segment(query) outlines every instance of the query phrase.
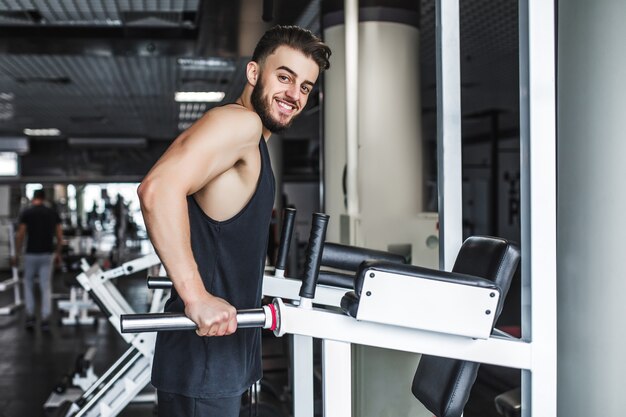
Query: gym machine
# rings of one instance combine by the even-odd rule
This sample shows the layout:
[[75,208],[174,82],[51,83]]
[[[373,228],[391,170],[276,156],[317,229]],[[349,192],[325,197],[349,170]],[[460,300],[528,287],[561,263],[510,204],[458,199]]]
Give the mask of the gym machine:
[[[289,334],[323,339],[323,384],[324,416],[352,416],[350,344],[354,343],[423,354],[413,382],[412,392],[428,409],[440,417],[459,417],[468,398],[480,363],[486,363],[527,368],[531,360],[524,342],[491,333],[519,260],[519,251],[516,246],[502,239],[473,237],[463,244],[452,272],[447,272],[381,261],[364,262],[355,276],[354,291],[345,292],[339,304],[348,315],[313,307],[322,257],[323,245],[328,216],[315,214],[307,254],[304,279],[301,284],[298,306],[286,304],[279,298],[259,309],[239,311],[237,318],[240,327],[261,327],[273,330],[277,336]],[[195,324],[182,314],[163,313],[156,315],[122,315],[120,326],[122,332],[149,332],[167,330],[195,329]]]
[[[91,312],[99,312],[98,305],[89,297],[89,293],[81,282],[77,283],[81,286],[71,286],[70,291],[70,296],[68,300],[58,300],[57,305],[58,309],[67,312],[67,315],[60,320],[63,325],[91,325],[95,324],[95,317],[88,314]],[[126,275],[161,264],[156,254],[150,254],[140,258],[127,262],[118,267],[105,271],[99,271],[101,280],[108,280]],[[91,267],[84,258],[81,261],[81,269],[85,274]],[[153,297],[153,302],[162,297],[163,293],[161,292]],[[159,311],[152,309],[157,306],[151,306],[151,311]]]
[[[0,282],[0,292],[9,291],[12,287],[13,291],[13,302],[4,306],[0,307],[0,315],[9,315],[11,314],[24,305],[21,296],[20,285],[20,281],[18,267],[11,265],[11,277]],[[16,254],[14,232],[13,226],[9,224],[4,226],[8,240],[8,257],[13,258]]]
[[[127,350],[103,375],[86,388],[78,398],[67,399],[60,404],[55,415],[59,417],[99,416],[104,417],[115,416],[131,402],[153,402],[155,398],[154,394],[140,395],[150,380],[155,334],[137,335],[122,334],[119,327],[121,315],[135,312],[111,280],[124,275],[129,275],[159,265],[161,261],[155,253],[125,263],[119,267],[103,272],[97,264],[91,266],[83,265],[87,270],[77,276],[77,280],[106,316],[108,320],[130,346]],[[155,289],[149,311],[153,312],[162,311],[165,289]],[[59,403],[53,397],[58,394],[53,392],[46,404]]]

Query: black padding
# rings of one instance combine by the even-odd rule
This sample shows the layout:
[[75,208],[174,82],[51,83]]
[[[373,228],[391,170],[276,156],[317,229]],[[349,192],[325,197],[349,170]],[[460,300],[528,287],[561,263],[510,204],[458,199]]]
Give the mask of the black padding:
[[383,251],[369,249],[328,242],[325,242],[322,257],[322,266],[352,271],[356,271],[359,266],[363,261],[372,260],[384,261],[394,263],[406,263],[404,256]]
[[432,356],[422,355],[415,374],[412,389],[413,393],[427,409],[437,417],[460,417],[467,402],[471,388],[475,382],[479,366],[478,363]]
[[354,275],[340,273],[327,271],[320,271],[318,279],[318,284],[328,285],[330,286],[349,289],[354,289],[354,282],[355,278]]
[[352,290],[342,297],[340,305],[343,311],[347,313],[350,316],[356,318],[359,304],[359,297]]
[[367,275],[374,271],[377,271],[407,276],[411,276],[422,279],[427,279],[463,285],[492,289],[496,291],[501,291],[499,286],[490,280],[460,273],[441,271],[412,265],[394,264],[385,263],[377,261],[367,261],[362,263],[357,272],[354,284],[356,295],[360,297],[363,285]]
[[495,399],[495,406],[497,411],[502,415],[506,417],[521,417],[521,388],[516,388],[509,391],[507,391],[499,395]]
[[[431,412],[437,417],[460,417],[462,413],[477,375],[479,364],[473,362],[444,358],[428,355],[422,355],[416,371],[412,386],[412,391],[416,398]],[[462,245],[453,268],[453,272],[470,275],[487,279],[495,283],[500,288],[501,293],[496,314],[494,318],[494,323],[500,313],[509,287],[520,259],[520,250],[515,244],[499,238],[485,237],[470,237]]]
[[496,319],[502,311],[504,299],[509,289],[520,259],[520,251],[517,245],[504,239],[492,237],[488,237],[474,236],[467,239],[463,244],[458,254],[454,265],[452,271],[460,273],[488,279],[495,283],[501,289],[501,297],[499,301]]

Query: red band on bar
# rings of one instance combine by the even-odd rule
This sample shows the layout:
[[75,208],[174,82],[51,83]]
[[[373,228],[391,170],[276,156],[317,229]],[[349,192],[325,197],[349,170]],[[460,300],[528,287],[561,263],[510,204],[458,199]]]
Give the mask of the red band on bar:
[[270,330],[272,331],[276,330],[277,326],[277,319],[276,310],[274,304],[268,304],[269,310],[270,308],[272,322],[271,323]]

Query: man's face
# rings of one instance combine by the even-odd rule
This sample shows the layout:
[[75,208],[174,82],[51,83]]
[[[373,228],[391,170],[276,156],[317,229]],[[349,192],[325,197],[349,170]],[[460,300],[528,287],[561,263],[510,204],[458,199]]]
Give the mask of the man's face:
[[301,113],[307,102],[310,93],[319,75],[319,68],[315,61],[296,50],[286,46],[279,46],[274,53],[268,56],[263,64],[259,69],[258,79],[251,96],[251,100],[255,110],[259,115],[265,127],[273,133],[286,129],[290,126],[295,116]]

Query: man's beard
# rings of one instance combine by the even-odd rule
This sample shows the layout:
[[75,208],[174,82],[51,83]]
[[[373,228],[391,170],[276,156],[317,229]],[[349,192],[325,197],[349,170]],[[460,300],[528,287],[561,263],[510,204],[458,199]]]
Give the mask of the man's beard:
[[261,80],[262,76],[259,76],[258,81],[251,94],[251,102],[254,109],[261,119],[263,126],[273,133],[277,133],[286,129],[292,125],[293,117],[285,123],[282,123],[271,115],[270,110],[270,106],[271,104],[266,101],[264,95],[265,91],[264,86]]

